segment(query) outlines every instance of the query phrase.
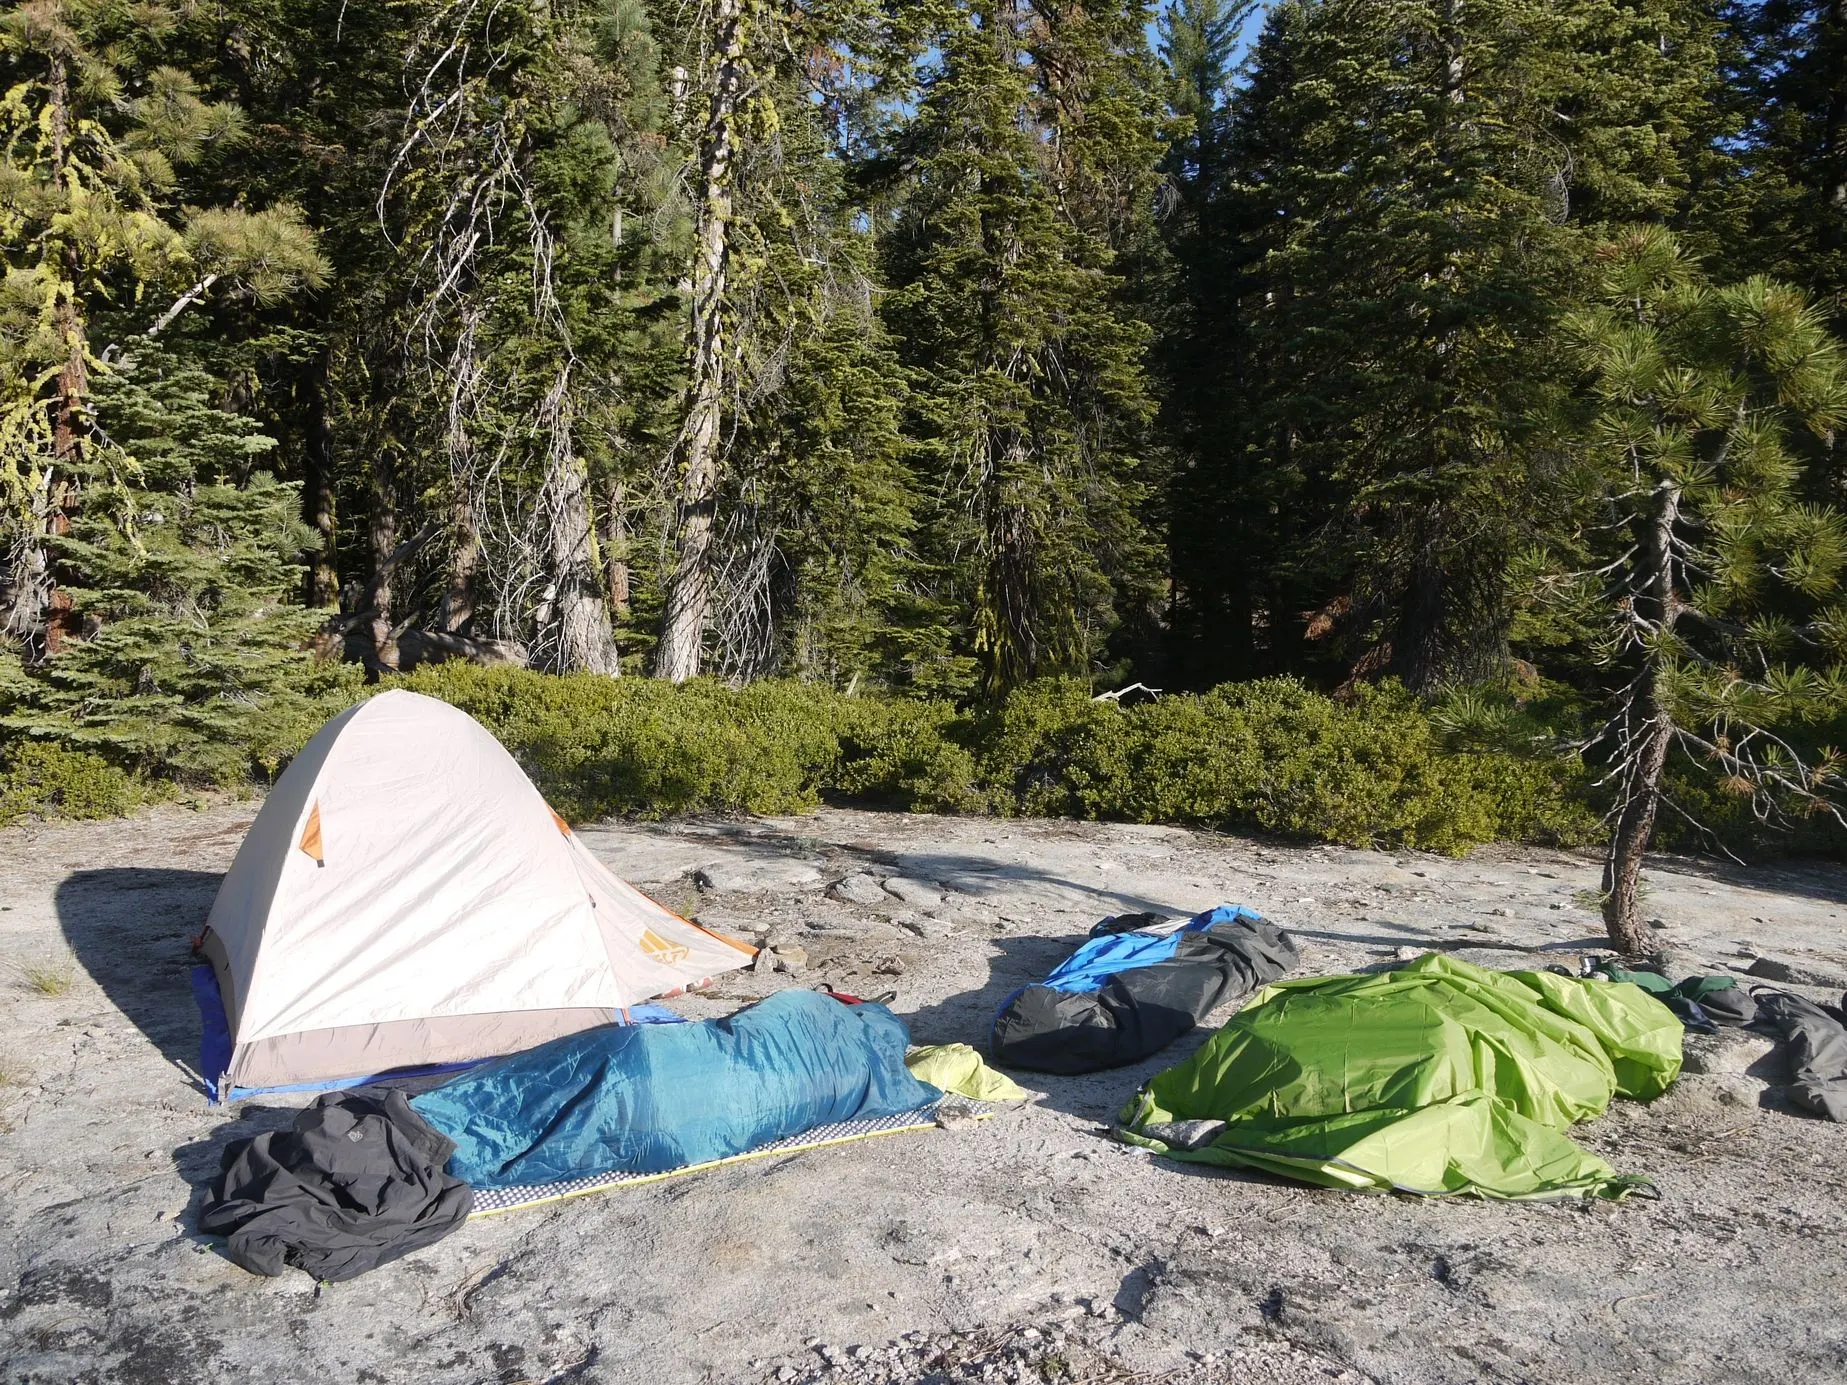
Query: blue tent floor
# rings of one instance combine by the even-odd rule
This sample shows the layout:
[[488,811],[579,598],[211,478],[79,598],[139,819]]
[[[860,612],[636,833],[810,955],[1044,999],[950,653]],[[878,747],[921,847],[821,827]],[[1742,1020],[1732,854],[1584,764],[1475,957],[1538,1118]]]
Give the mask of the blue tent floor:
[[[878,1137],[933,1128],[943,1102],[888,1116],[823,1125],[793,1136],[786,1137],[730,1157],[648,1174],[602,1174],[571,1180],[494,1189],[477,1189],[471,1216],[479,1218],[611,1190],[656,1182],[726,1165]],[[985,1104],[952,1098],[955,1111],[979,1119],[993,1113]]]

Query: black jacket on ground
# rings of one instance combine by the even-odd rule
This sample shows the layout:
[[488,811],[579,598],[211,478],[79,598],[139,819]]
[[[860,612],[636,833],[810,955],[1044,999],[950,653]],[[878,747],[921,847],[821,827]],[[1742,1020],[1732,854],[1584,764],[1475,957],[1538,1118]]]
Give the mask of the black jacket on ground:
[[472,1210],[473,1190],[444,1169],[456,1146],[419,1117],[399,1090],[362,1089],[325,1095],[299,1114],[292,1130],[268,1133],[229,1146],[200,1218],[201,1231],[228,1237],[227,1255],[246,1270],[275,1277],[292,1263],[318,1279],[333,1282],[349,1279],[436,1241],[458,1228]]

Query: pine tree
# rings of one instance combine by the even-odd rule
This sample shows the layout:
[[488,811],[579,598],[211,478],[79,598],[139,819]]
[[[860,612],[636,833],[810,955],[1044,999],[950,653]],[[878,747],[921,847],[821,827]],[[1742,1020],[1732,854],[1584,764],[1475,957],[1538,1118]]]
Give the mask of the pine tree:
[[[263,306],[208,300],[193,311],[209,319],[214,372],[236,380],[237,403],[279,441],[271,460],[277,473],[301,482],[303,514],[318,538],[305,557],[307,605],[331,609],[339,599],[341,567],[360,556],[350,521],[365,519],[365,493],[348,452],[367,454],[355,415],[375,398],[395,400],[407,390],[385,341],[404,336],[399,309],[404,276],[391,225],[380,222],[379,194],[404,125],[404,52],[425,10],[412,0],[365,6],[327,6],[315,0],[237,0],[206,23],[185,26],[173,35],[173,62],[194,74],[210,99],[235,103],[246,115],[236,155],[198,167],[189,181],[199,203],[297,206],[335,272],[326,283]],[[381,377],[397,375],[396,390],[380,388]],[[379,290],[384,284],[398,287],[398,300]],[[350,522],[344,545],[339,521]]]
[[267,300],[322,277],[326,269],[295,209],[188,208],[182,175],[239,143],[246,124],[238,107],[202,99],[194,77],[166,62],[166,47],[193,16],[185,7],[152,5],[131,12],[96,0],[32,0],[0,20],[0,42],[20,76],[0,104],[6,149],[0,193],[0,244],[6,248],[6,275],[0,339],[0,499],[7,507],[9,567],[0,577],[4,632],[24,641],[29,659],[54,653],[75,629],[46,541],[66,531],[87,477],[92,380],[110,367],[97,329],[153,338],[208,295]]
[[952,639],[911,672],[919,687],[954,689],[975,666],[989,690],[1053,672],[1089,672],[1132,592],[1147,581],[1154,560],[1140,516],[1139,441],[1151,407],[1143,363],[1148,332],[1124,303],[1112,235],[1134,235],[1119,208],[1153,169],[1152,119],[1123,90],[1122,74],[1135,57],[1121,29],[1085,14],[977,4],[969,11],[943,6],[931,37],[941,55],[897,151],[912,175],[885,253],[892,284],[886,313],[912,377],[910,417],[920,491],[934,498],[924,514],[925,560]]
[[629,319],[620,271],[629,264],[616,241],[621,173],[612,137],[628,93],[606,47],[625,42],[628,7],[558,12],[534,5],[495,9],[431,4],[403,61],[423,74],[384,172],[379,205],[400,251],[388,275],[368,287],[373,326],[361,338],[372,389],[385,393],[362,412],[369,498],[368,581],[347,604],[347,620],[368,628],[369,659],[380,672],[400,666],[403,636],[413,630],[423,647],[476,649],[491,636],[497,658],[511,653],[546,668],[618,674],[620,659],[597,530],[598,484],[621,449],[622,396],[615,386]]
[[314,539],[298,518],[299,493],[260,468],[276,444],[249,419],[213,407],[220,383],[157,345],[144,345],[94,382],[93,465],[69,530],[51,541],[80,635],[12,684],[16,703],[0,723],[9,730],[100,751],[116,764],[211,783],[239,783],[255,771],[271,778],[326,715],[351,697],[353,680],[309,651],[318,616],[296,604],[301,577],[300,554]]
[[[740,247],[733,276],[737,385],[725,405],[727,473],[718,493],[719,560],[715,583],[711,660],[718,673],[741,680],[783,671],[840,685],[885,681],[884,667],[901,660],[907,642],[904,586],[912,574],[910,543],[916,503],[902,460],[903,375],[878,313],[869,236],[845,179],[845,153],[823,124],[842,74],[813,68],[781,72],[768,90],[778,111],[776,140],[754,144],[740,161],[736,234]],[[835,26],[843,16],[809,13],[810,24]]]
[[1262,477],[1245,464],[1251,456],[1235,423],[1245,405],[1248,345],[1240,297],[1261,243],[1258,228],[1245,224],[1227,186],[1234,166],[1234,50],[1255,4],[1240,0],[1183,0],[1159,16],[1160,53],[1167,72],[1170,110],[1185,124],[1167,152],[1166,172],[1178,199],[1162,226],[1172,260],[1154,353],[1162,390],[1160,432],[1175,456],[1162,530],[1168,540],[1173,586],[1171,610],[1172,671],[1165,680],[1203,686],[1260,672],[1254,617],[1262,599],[1260,563],[1274,520]]
[[1205,205],[1219,189],[1225,172],[1227,127],[1235,72],[1234,60],[1244,27],[1257,7],[1257,0],[1180,0],[1162,11],[1157,20],[1160,59],[1167,73],[1170,109],[1185,122],[1168,148],[1169,167],[1182,197],[1191,211]]
[[727,340],[734,203],[734,168],[742,141],[774,120],[774,104],[752,93],[755,50],[768,50],[776,38],[771,8],[757,0],[711,0],[708,49],[700,55],[705,116],[698,140],[696,247],[691,268],[687,408],[677,447],[678,490],[673,527],[675,566],[667,579],[660,642],[655,651],[656,676],[679,683],[700,673],[712,596],[717,493],[720,485],[721,428],[731,347]]
[[[1718,227],[1719,261],[1733,274],[1768,273],[1809,292],[1837,335],[1847,335],[1847,5],[1835,0],[1770,0],[1760,4],[1728,4],[1733,100],[1743,137],[1736,141],[1744,174],[1727,180],[1724,216]],[[1847,444],[1838,435],[1828,443],[1812,436],[1803,438],[1805,486],[1813,498],[1847,506]]]
[[208,99],[193,76],[170,61],[185,50],[196,11],[45,0],[10,13],[1,32],[21,80],[6,94],[3,203],[7,276],[0,364],[0,482],[13,567],[0,588],[24,663],[11,658],[0,703],[10,730],[103,746],[119,761],[222,780],[276,765],[299,743],[317,674],[300,613],[288,609],[304,539],[293,517],[296,495],[253,467],[274,442],[250,419],[223,409],[233,382],[198,366],[212,354],[195,336],[206,312],[251,312],[324,279],[328,269],[296,208],[214,204],[197,194],[248,127],[236,105]]
[[1740,86],[1755,118],[1750,144],[1760,164],[1754,176],[1760,182],[1759,219],[1751,229],[1753,250],[1769,259],[1775,271],[1811,291],[1838,330],[1847,328],[1847,5],[1840,0],[1769,0],[1763,4],[1734,6],[1735,22],[1749,48]]
[[1274,504],[1294,512],[1286,552],[1274,556],[1302,587],[1321,590],[1322,615],[1305,633],[1328,639],[1356,672],[1392,672],[1419,690],[1491,672],[1503,638],[1502,560],[1530,504],[1542,460],[1529,445],[1526,422],[1546,390],[1551,323],[1571,272],[1570,233],[1551,189],[1562,158],[1542,145],[1550,22],[1543,7],[1523,4],[1327,3],[1277,10],[1259,60],[1286,65],[1286,83],[1261,72],[1238,136],[1258,157],[1241,169],[1233,197],[1255,203],[1247,219],[1276,228],[1246,300],[1252,312],[1250,353],[1259,364],[1246,439],[1286,486]]
[[1565,372],[1553,325],[1582,290],[1583,230],[1610,218],[1680,215],[1712,139],[1702,116],[1716,70],[1710,27],[1684,6],[1517,0],[1405,0],[1401,3],[1296,0],[1273,9],[1227,135],[1230,166],[1220,215],[1242,246],[1210,287],[1192,292],[1228,343],[1236,382],[1212,413],[1218,442],[1198,447],[1174,521],[1175,566],[1185,605],[1241,628],[1227,644],[1255,644],[1260,630],[1275,664],[1342,675],[1393,673],[1420,690],[1495,674],[1504,657],[1509,606],[1506,558],[1551,511],[1556,465],[1541,424]]
[[1606,674],[1615,712],[1592,748],[1606,754],[1616,795],[1604,882],[1604,914],[1613,944],[1630,957],[1654,951],[1636,908],[1639,878],[1672,761],[1753,800],[1761,817],[1840,810],[1847,768],[1835,752],[1803,745],[1802,729],[1847,708],[1847,610],[1840,581],[1847,562],[1847,531],[1836,512],[1800,500],[1800,465],[1789,444],[1803,430],[1830,432],[1847,425],[1847,359],[1800,293],[1760,276],[1724,288],[1712,284],[1665,230],[1634,231],[1606,248],[1598,302],[1570,322],[1585,368],[1580,524],[1572,553],[1579,565],[1555,576],[1554,598],[1574,611]]

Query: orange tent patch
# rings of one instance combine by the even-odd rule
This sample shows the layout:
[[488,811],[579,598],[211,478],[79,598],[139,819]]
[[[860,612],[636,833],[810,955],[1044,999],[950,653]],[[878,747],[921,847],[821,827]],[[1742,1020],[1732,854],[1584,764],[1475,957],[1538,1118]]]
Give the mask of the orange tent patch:
[[680,962],[690,955],[690,949],[683,944],[672,943],[656,934],[650,929],[644,929],[639,943],[644,953],[652,960],[664,966],[670,966]]
[[323,843],[320,810],[317,801],[311,811],[298,845],[299,849],[316,861],[318,865],[324,866]]

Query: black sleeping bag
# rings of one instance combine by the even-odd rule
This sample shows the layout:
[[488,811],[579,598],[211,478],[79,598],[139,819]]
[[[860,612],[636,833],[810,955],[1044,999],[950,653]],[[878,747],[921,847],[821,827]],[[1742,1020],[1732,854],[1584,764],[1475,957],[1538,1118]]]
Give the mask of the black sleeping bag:
[[1214,1008],[1285,975],[1299,960],[1290,936],[1252,911],[1223,905],[1188,920],[1156,922],[1148,914],[1106,921],[1093,930],[1091,939],[1041,983],[1018,990],[1004,1002],[993,1028],[991,1049],[997,1062],[1012,1067],[1059,1074],[1079,1074],[1132,1063],[1152,1055],[1195,1026]]

